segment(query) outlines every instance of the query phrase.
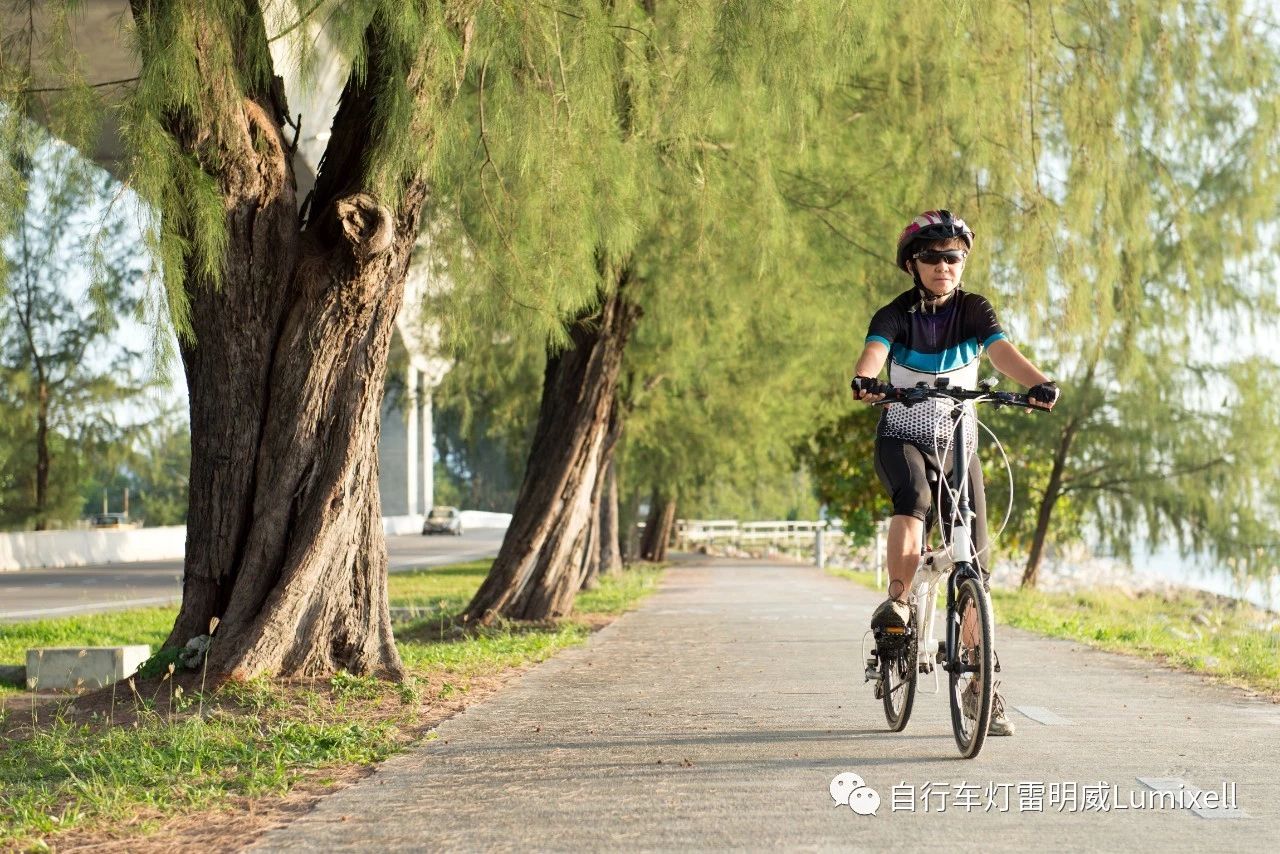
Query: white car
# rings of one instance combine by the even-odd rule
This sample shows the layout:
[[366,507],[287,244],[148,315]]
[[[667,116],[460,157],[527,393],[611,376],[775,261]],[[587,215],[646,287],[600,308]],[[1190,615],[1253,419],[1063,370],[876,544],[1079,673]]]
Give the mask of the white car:
[[447,506],[435,506],[426,517],[422,530],[422,535],[445,533],[459,536],[463,533],[461,517],[461,512],[458,508]]

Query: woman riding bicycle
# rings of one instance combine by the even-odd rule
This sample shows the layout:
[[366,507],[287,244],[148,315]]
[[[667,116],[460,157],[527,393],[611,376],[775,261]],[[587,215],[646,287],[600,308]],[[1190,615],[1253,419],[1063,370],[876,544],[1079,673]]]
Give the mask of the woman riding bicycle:
[[[897,387],[911,387],[922,381],[933,387],[938,378],[946,378],[952,387],[976,389],[980,356],[985,349],[994,368],[1030,389],[1027,396],[1048,410],[1058,401],[1058,388],[1007,339],[988,300],[963,289],[962,274],[975,234],[963,221],[946,210],[930,210],[911,220],[897,240],[897,266],[913,278],[914,286],[877,311],[872,317],[863,351],[855,366],[854,397],[872,404],[882,399],[876,379],[888,360],[888,384]],[[945,401],[932,401],[911,406],[887,405],[878,425],[875,446],[875,469],[893,504],[887,543],[888,597],[872,614],[872,630],[907,626],[910,616],[907,595],[918,563],[936,483],[951,470],[950,450],[952,426]],[[989,557],[984,493],[980,466],[974,448],[977,431],[971,424],[965,432],[970,437],[969,498],[974,515],[973,548],[986,576]],[[1014,727],[1004,714],[1004,701],[997,695],[989,734],[1011,735]]]

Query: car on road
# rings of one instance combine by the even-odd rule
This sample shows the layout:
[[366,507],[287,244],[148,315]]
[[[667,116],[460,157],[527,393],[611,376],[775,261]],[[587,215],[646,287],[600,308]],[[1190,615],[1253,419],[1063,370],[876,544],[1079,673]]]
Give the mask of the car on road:
[[91,522],[92,527],[100,529],[107,528],[132,528],[137,526],[131,522],[127,513],[112,512],[99,514],[92,517]]
[[462,533],[462,526],[461,511],[457,508],[449,506],[435,506],[424,520],[422,535],[435,534],[452,534],[459,537]]

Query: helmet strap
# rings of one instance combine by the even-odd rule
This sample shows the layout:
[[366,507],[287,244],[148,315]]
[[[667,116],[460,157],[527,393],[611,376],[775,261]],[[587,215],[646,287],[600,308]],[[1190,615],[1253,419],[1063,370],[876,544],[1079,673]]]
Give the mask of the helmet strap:
[[[912,275],[919,298],[917,305],[911,309],[912,314],[919,309],[923,309],[930,314],[936,314],[939,301],[943,299],[943,295],[936,295],[927,290],[918,271],[918,266],[913,264]],[[952,296],[963,287],[963,283],[957,283],[956,289],[952,292]]]
[[919,297],[919,302],[916,308],[924,308],[930,313],[936,312],[935,300],[939,298],[930,293],[926,288],[918,271],[918,265],[913,263],[912,275]]

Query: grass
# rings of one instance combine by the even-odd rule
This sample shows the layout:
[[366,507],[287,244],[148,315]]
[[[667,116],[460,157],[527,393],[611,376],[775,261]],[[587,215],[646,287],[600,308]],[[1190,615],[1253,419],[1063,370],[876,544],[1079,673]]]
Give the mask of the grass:
[[[127,727],[54,719],[0,754],[0,845],[44,846],[44,837],[74,828],[84,829],[110,824],[134,825],[144,830],[168,813],[212,807],[233,798],[284,794],[311,769],[380,761],[397,748],[399,728],[388,720],[364,721],[358,704],[336,692],[302,710],[288,704],[231,713],[236,704],[234,690],[213,704],[216,714],[169,719],[156,712],[143,712]],[[191,709],[192,697],[178,714]]]
[[1000,590],[992,591],[998,622],[1044,634],[1078,641],[1095,647],[1160,660],[1180,668],[1209,675],[1271,695],[1280,697],[1280,634],[1275,631],[1276,616],[1241,602],[1189,589],[1168,595],[1147,592],[1131,595],[1116,589],[1101,589],[1075,593],[1050,593]]
[[[25,664],[26,650],[33,648],[112,646],[126,644],[149,644],[154,650],[164,641],[173,625],[177,610],[172,607],[155,607],[80,616],[15,623],[0,623],[0,664]],[[0,697],[15,693],[20,687],[0,684]]]
[[[1279,618],[1248,603],[1190,589],[1168,594],[1151,592],[1132,594],[1113,587],[1073,593],[999,589],[991,591],[997,623],[1079,642],[1098,648],[1157,660],[1182,669],[1208,675],[1280,698],[1280,632],[1276,632]],[[874,588],[873,572],[830,568],[830,573]]]
[[[322,681],[232,683],[202,694],[199,673],[121,685],[107,707],[100,701],[92,712],[72,708],[44,716],[24,698],[10,696],[0,714],[0,729],[9,740],[0,755],[0,847],[41,848],[67,838],[65,833],[145,833],[174,815],[224,807],[240,799],[285,794],[304,780],[320,780],[318,775],[377,762],[416,740],[429,725],[463,704],[477,682],[544,660],[563,648],[584,642],[592,627],[634,606],[657,586],[661,568],[637,568],[603,580],[599,588],[581,594],[570,619],[538,624],[503,624],[462,633],[453,620],[488,572],[489,560],[390,575],[391,606],[418,608],[412,619],[396,625],[397,643],[410,677],[401,685],[343,673]],[[28,646],[82,646],[146,642],[157,648],[173,623],[174,608],[154,608],[3,626],[0,661],[21,661]]]

